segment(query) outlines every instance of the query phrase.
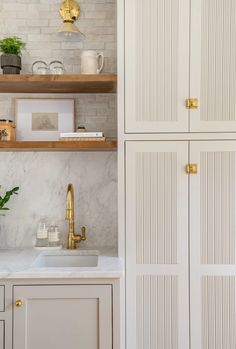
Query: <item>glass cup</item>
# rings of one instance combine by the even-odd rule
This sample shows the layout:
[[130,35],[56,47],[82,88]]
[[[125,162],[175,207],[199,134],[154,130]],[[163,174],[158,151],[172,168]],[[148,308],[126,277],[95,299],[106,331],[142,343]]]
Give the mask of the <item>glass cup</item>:
[[62,62],[57,60],[53,61],[49,64],[49,69],[51,74],[54,75],[61,75],[65,73],[65,68]]
[[49,73],[49,69],[47,63],[41,60],[37,60],[39,61],[35,61],[32,65],[32,73],[34,74],[41,75],[45,75]]

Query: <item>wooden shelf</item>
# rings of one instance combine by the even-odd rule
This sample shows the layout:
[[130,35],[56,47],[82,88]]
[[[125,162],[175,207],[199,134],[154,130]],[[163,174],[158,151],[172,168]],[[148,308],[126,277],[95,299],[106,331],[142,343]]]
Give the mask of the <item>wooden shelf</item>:
[[104,142],[102,141],[80,141],[82,142],[74,141],[26,141],[4,142],[0,141],[0,151],[117,151],[117,141],[113,140],[108,140]]
[[68,75],[0,75],[0,93],[115,93],[117,89],[117,77],[115,74],[93,75]]

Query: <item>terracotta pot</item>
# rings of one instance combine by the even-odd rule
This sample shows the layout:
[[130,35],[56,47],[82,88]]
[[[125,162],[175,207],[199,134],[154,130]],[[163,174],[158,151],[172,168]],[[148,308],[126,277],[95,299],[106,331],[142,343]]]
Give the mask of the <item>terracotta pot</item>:
[[13,54],[3,54],[1,57],[1,67],[3,70],[3,74],[20,74],[21,68],[21,57],[17,55]]

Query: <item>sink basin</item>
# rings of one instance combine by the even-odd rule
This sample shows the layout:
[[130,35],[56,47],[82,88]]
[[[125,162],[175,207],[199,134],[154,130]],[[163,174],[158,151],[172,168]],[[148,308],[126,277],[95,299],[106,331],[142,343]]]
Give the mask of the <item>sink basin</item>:
[[74,253],[67,252],[58,254],[48,252],[40,255],[37,258],[31,266],[31,267],[36,268],[67,268],[90,267],[96,267],[98,264],[98,253],[89,254],[84,254],[80,252]]

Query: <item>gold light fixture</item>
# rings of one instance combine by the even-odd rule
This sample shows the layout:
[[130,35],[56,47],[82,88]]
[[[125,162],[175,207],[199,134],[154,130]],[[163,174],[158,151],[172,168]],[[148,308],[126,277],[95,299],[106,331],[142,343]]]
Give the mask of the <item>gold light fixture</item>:
[[79,31],[78,27],[73,23],[79,18],[80,14],[80,7],[78,3],[76,1],[72,0],[67,0],[62,2],[61,6],[59,11],[61,16],[63,19],[63,23],[62,27],[58,30],[58,32],[67,36],[77,35],[75,36],[79,38],[79,39],[83,39],[84,38],[84,34]]

